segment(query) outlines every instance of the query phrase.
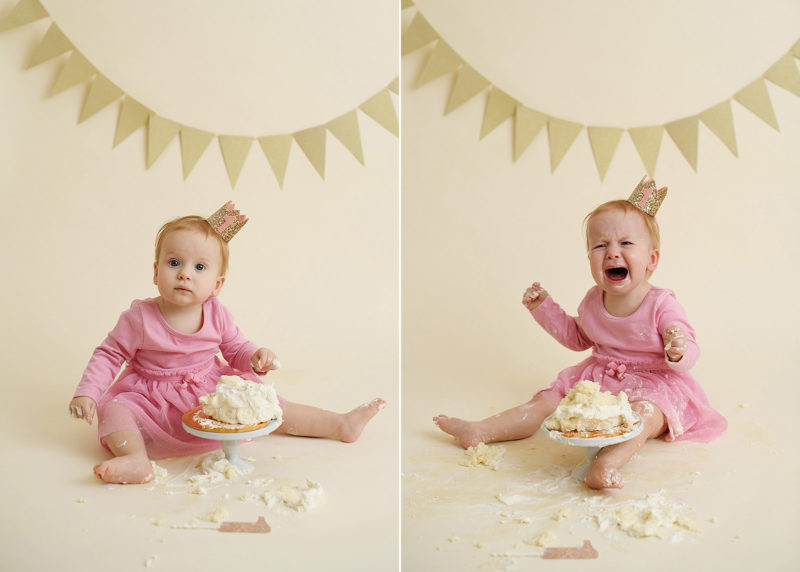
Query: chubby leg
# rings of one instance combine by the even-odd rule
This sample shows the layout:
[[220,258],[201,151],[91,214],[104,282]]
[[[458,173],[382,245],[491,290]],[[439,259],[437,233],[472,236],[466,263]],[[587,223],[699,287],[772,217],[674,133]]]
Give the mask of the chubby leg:
[[357,440],[366,425],[385,405],[385,400],[378,398],[363,404],[346,413],[336,413],[312,406],[288,402],[282,404],[283,416],[283,422],[275,432],[289,435],[310,437],[329,438],[349,443]]
[[152,466],[148,457],[143,438],[137,430],[124,430],[108,434],[103,440],[114,455],[114,457],[99,464],[94,467],[94,473],[100,479],[108,483],[135,484],[149,482],[153,477]]
[[539,428],[544,419],[556,409],[556,404],[551,403],[544,395],[536,395],[529,402],[502,412],[498,414],[479,421],[471,421],[439,415],[433,418],[434,423],[443,431],[453,436],[463,448],[467,448],[478,444],[522,439],[532,436]]
[[642,416],[644,423],[644,427],[641,433],[632,439],[601,449],[588,471],[585,481],[588,486],[593,489],[610,488],[623,488],[623,480],[618,470],[626,464],[648,439],[660,436],[667,428],[667,422],[661,410],[652,403],[647,401],[639,401],[631,404],[632,409]]

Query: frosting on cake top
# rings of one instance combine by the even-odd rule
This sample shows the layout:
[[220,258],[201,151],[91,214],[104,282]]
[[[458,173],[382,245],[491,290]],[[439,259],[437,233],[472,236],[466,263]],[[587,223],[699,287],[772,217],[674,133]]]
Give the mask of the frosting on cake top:
[[573,431],[595,431],[621,427],[626,430],[631,429],[636,422],[626,394],[622,392],[615,396],[610,391],[600,392],[600,384],[588,380],[584,380],[576,384],[570,392],[561,401],[553,414],[545,423],[546,429],[564,432]]
[[282,413],[274,387],[270,384],[258,383],[237,377],[222,377],[216,386],[216,392],[198,398],[203,407],[203,413],[209,417],[224,422],[245,425],[252,425],[276,419],[280,422],[282,418]]

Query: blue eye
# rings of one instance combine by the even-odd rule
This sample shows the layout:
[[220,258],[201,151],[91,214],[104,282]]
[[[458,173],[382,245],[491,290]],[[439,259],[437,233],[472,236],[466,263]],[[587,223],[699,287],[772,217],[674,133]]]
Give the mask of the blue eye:
[[168,265],[172,267],[176,267],[180,264],[178,260],[174,259],[172,259],[168,261]]
[[196,270],[201,271],[205,269],[205,265],[201,263],[199,263],[195,265]]

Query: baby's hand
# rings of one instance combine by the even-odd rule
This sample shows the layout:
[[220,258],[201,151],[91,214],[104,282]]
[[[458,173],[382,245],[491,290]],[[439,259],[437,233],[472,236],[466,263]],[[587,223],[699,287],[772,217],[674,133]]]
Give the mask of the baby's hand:
[[663,339],[665,352],[669,361],[676,362],[680,360],[685,353],[688,347],[686,335],[680,327],[676,326],[671,326],[664,331]]
[[259,348],[253,355],[251,358],[251,366],[256,373],[263,374],[267,373],[269,371],[279,369],[280,364],[275,355],[272,351],[266,348]]
[[69,410],[72,417],[86,420],[88,424],[92,424],[93,419],[96,409],[96,403],[92,398],[83,396],[81,397],[77,397],[72,399],[69,405]]
[[525,292],[522,299],[522,304],[530,311],[534,310],[537,307],[544,301],[548,294],[541,286],[538,282],[534,282]]

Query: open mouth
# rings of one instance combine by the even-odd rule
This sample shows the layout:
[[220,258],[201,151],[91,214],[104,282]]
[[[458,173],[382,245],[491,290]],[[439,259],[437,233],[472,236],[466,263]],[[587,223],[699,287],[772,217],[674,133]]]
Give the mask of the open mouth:
[[612,282],[621,282],[625,280],[628,276],[628,269],[623,267],[614,267],[612,268],[607,268],[605,271],[605,275],[608,280]]

